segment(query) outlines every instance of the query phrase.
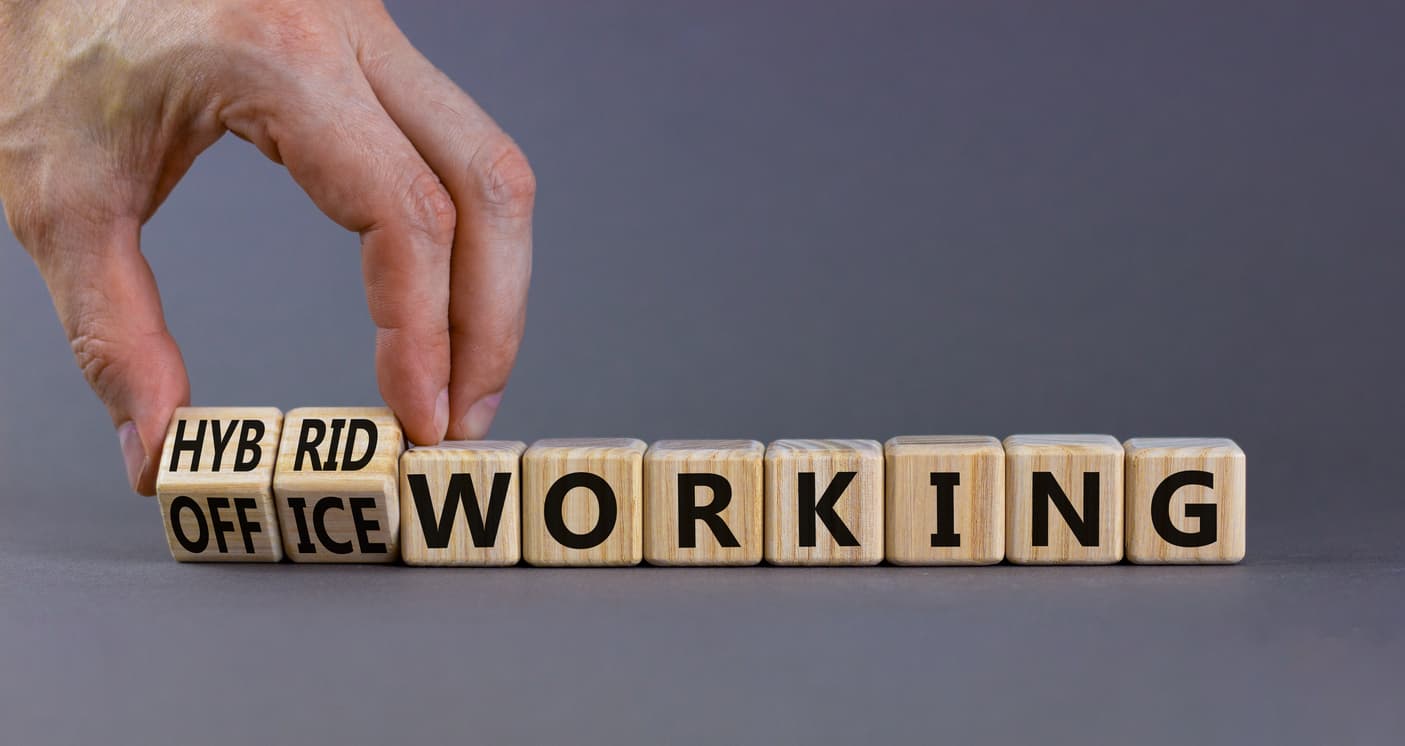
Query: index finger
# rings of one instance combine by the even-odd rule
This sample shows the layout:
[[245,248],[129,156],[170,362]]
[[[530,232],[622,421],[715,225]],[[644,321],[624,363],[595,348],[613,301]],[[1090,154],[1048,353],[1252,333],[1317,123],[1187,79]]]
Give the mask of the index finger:
[[367,77],[381,104],[449,190],[457,212],[452,258],[449,315],[451,355],[449,438],[476,439],[486,435],[514,364],[523,331],[531,265],[535,178],[520,149],[477,104],[419,53],[386,15],[372,37],[365,39],[360,58]]
[[455,215],[451,200],[430,167],[379,104],[356,63],[347,55],[345,68],[300,84],[272,89],[276,98],[260,91],[225,112],[229,129],[254,141],[266,153],[285,164],[296,181],[328,217],[362,236],[362,261],[368,307],[376,329],[376,368],[382,396],[401,420],[408,438],[421,446],[440,442],[450,421],[448,389],[450,369],[449,308],[451,245]]

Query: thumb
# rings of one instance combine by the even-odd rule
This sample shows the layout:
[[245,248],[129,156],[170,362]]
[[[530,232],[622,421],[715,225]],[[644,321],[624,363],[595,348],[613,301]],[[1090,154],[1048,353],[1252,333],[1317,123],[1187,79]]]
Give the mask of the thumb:
[[53,221],[37,230],[16,230],[35,259],[44,278],[79,365],[90,386],[107,407],[117,432],[123,460],[131,487],[141,495],[155,494],[155,477],[168,423],[175,409],[189,402],[189,382],[179,348],[167,329],[154,276],[139,248],[140,222],[135,218],[120,217],[98,221],[68,219]]

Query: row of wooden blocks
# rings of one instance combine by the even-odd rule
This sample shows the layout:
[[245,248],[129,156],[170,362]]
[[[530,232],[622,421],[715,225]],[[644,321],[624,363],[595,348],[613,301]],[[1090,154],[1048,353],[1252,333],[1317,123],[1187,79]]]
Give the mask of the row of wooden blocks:
[[662,441],[649,446],[635,439],[542,440],[532,445],[498,441],[453,442],[407,449],[394,414],[381,408],[304,408],[284,414],[273,408],[183,408],[176,413],[165,442],[157,494],[171,552],[181,561],[386,562],[417,565],[544,566],[711,565],[801,565],[982,565],[1008,561],[1025,564],[1109,564],[1126,558],[1139,563],[1237,563],[1245,552],[1245,457],[1231,439],[1177,438],[1117,440],[1104,435],[1017,435],[1004,439],[970,436],[902,436],[881,445],[871,440]]

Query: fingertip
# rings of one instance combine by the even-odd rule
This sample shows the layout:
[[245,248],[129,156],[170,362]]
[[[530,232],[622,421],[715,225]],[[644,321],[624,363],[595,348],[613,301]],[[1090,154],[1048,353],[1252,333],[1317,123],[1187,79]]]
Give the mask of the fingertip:
[[449,418],[444,404],[449,378],[447,343],[447,333],[413,334],[405,330],[380,329],[377,333],[376,369],[381,396],[399,419],[404,435],[412,444],[422,446],[439,444],[444,437]]
[[464,416],[449,430],[448,437],[457,440],[476,440],[483,439],[488,433],[494,420],[503,396],[502,392],[496,392],[482,397],[470,405]]
[[430,414],[425,407],[410,409],[403,406],[399,406],[387,401],[400,423],[406,439],[414,446],[429,446],[436,445],[444,439],[444,430],[438,426],[437,415]]
[[187,393],[166,402],[142,407],[135,420],[127,420],[117,427],[118,437],[129,484],[135,493],[145,496],[154,496],[156,489],[156,478],[161,460],[167,429],[176,409],[189,403]]
[[[124,464],[127,468],[129,481],[133,489],[137,494],[150,497],[156,495],[156,477],[160,466],[166,431],[177,407],[188,403],[188,398],[179,403],[170,405],[162,408],[162,414],[150,415],[144,418],[149,423],[144,426],[133,426],[134,433],[123,440]],[[129,455],[128,439],[135,440],[140,447],[142,456],[140,467],[133,478],[135,459]]]
[[139,356],[143,364],[124,366],[127,383],[118,387],[120,395],[110,406],[115,419],[122,417],[126,418],[117,428],[129,483],[135,493],[150,497],[156,493],[156,480],[168,427],[177,408],[188,405],[190,400],[189,379],[178,347],[168,334],[159,337],[159,344],[145,347]]
[[386,387],[382,386],[382,395],[388,405],[394,412],[401,425],[404,435],[411,444],[419,446],[427,446],[439,444],[444,438],[448,428],[447,391],[435,397],[397,395]]
[[439,434],[441,441],[447,433],[450,413],[449,391],[446,386],[440,393],[436,400],[435,410],[434,431]]
[[142,493],[142,484],[148,460],[148,455],[138,428],[134,422],[129,420],[124,422],[118,427],[117,432],[123,460],[129,483],[134,492]]

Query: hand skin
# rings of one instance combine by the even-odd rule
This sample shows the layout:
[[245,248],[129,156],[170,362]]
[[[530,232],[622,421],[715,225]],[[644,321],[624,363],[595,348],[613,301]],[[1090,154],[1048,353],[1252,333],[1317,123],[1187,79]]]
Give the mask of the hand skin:
[[166,428],[175,409],[189,402],[189,383],[180,351],[167,328],[153,275],[139,248],[141,230],[197,156],[229,130],[284,166],[324,214],[360,236],[364,282],[376,336],[376,369],[381,393],[415,444],[485,436],[515,359],[523,328],[530,267],[535,178],[520,149],[472,100],[413,47],[377,0],[0,0],[0,195],[10,227],[40,268],[83,374],[111,414],[134,491],[152,495]]

